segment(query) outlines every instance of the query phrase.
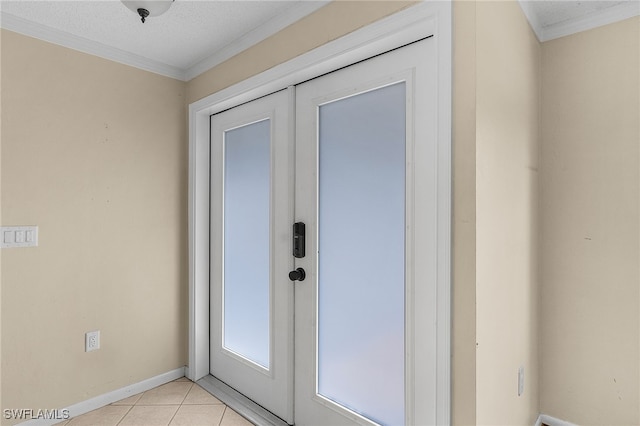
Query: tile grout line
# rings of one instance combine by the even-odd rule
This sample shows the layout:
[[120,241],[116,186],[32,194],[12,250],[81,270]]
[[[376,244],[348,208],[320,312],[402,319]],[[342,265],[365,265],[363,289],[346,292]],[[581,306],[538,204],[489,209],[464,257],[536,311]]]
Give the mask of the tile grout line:
[[120,420],[116,423],[116,426],[120,425],[121,423],[124,419],[129,413],[132,409],[134,405],[131,405],[127,410]]
[[180,406],[182,405],[193,388],[193,386],[196,384],[193,382],[191,382],[191,385],[185,395],[181,403],[180,402]]
[[224,405],[224,409],[222,415],[218,424],[218,426],[221,426],[227,410],[228,408],[228,407],[225,403]]
[[171,423],[180,409],[181,405],[182,404],[178,405],[176,410],[172,416],[167,424],[167,426],[170,426],[171,424]]
[[182,406],[188,395],[191,391],[193,387],[194,383],[192,382],[191,381],[191,385],[185,394],[185,395],[182,401],[178,406],[178,407],[173,415],[167,424],[167,426],[170,426],[173,420]]
[[[139,397],[135,402],[134,404],[129,406],[129,408],[125,414],[116,424],[116,426],[119,426],[127,415],[131,412],[134,406],[136,406],[142,397],[147,391],[142,391],[144,392],[141,392]],[[109,405],[114,405],[114,403],[113,403]],[[118,402],[120,401],[115,401]]]

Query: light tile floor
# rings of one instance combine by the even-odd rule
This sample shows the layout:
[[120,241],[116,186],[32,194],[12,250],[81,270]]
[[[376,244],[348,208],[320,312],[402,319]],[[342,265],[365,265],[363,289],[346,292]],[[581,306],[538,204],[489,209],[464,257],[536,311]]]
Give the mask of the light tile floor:
[[174,381],[122,400],[59,424],[66,426],[251,426],[252,424],[206,391],[198,385],[183,377]]

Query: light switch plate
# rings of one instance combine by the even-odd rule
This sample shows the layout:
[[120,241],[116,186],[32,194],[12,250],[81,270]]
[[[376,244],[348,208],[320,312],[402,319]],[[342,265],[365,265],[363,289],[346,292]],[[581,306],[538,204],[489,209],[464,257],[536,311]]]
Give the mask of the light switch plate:
[[0,241],[0,248],[34,247],[38,245],[38,226],[10,226],[8,227],[0,227],[0,235],[2,235],[2,239]]

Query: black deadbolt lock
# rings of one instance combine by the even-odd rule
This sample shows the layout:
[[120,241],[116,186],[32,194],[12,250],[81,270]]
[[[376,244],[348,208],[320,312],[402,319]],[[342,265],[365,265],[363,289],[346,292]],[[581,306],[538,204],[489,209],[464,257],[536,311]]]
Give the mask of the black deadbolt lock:
[[305,224],[302,222],[296,222],[293,226],[293,237],[292,252],[293,256],[297,258],[301,258],[305,257]]
[[292,281],[302,281],[306,278],[306,274],[303,268],[297,268],[296,270],[289,272],[289,279]]

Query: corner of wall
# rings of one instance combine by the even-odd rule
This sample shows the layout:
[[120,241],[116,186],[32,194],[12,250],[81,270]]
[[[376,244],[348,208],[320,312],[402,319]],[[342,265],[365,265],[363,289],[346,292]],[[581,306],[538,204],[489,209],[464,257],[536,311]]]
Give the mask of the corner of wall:
[[[538,224],[539,79],[539,43],[517,2],[477,2],[476,39],[476,242],[476,337],[478,345],[476,355],[476,420],[478,424],[533,424],[538,414],[539,399],[538,378],[539,371],[538,348],[539,299],[538,294]],[[523,390],[519,391],[521,368],[524,374]]]
[[452,424],[459,425],[476,424],[476,6],[475,2],[456,1],[453,5],[453,118],[452,144],[453,172],[452,191],[453,195],[452,258],[452,355]]

